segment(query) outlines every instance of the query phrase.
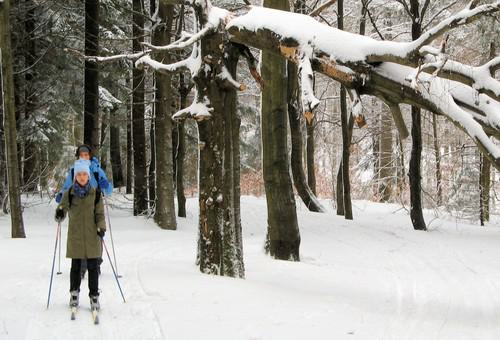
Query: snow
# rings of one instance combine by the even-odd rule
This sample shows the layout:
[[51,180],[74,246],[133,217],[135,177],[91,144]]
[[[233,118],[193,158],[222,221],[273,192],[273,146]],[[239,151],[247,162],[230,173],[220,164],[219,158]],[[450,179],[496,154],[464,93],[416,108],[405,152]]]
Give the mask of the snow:
[[[452,121],[457,123],[464,128],[466,132],[473,140],[477,139],[491,154],[495,158],[500,158],[500,149],[489,137],[478,122],[474,118],[480,119],[456,104],[455,100],[459,100],[464,103],[468,104],[473,101],[470,106],[477,106],[482,111],[486,113],[488,122],[494,123],[496,127],[500,126],[500,113],[496,110],[500,104],[492,99],[488,100],[486,95],[480,94],[476,91],[458,82],[453,81],[436,77],[426,73],[420,73],[419,78],[420,85],[419,92],[423,98],[431,102],[437,107],[439,111],[448,116]],[[415,69],[393,63],[385,62],[375,69],[377,73],[401,84],[408,80],[408,76],[413,74]]]
[[99,97],[101,105],[102,106],[107,109],[113,109],[116,103],[117,104],[121,104],[122,102],[111,94],[105,87],[99,86]]
[[387,41],[380,41],[364,36],[340,30],[323,24],[309,16],[267,8],[259,7],[252,7],[248,13],[230,20],[225,29],[233,27],[255,31],[262,29],[268,29],[284,37],[296,39],[304,51],[309,48],[318,49],[330,55],[331,59],[343,62],[347,62],[364,61],[367,56],[375,54],[391,54],[395,56],[404,57],[410,50],[410,44]]
[[[179,218],[178,231],[161,230],[150,220],[132,216],[130,201],[115,193],[112,199],[111,219],[121,283],[128,303],[123,304],[107,260],[103,263],[101,281],[101,325],[92,325],[87,296],[86,278],[82,283],[81,308],[76,321],[71,321],[68,306],[70,261],[63,258],[61,265],[62,275],[55,276],[50,309],[45,310],[56,227],[53,222],[54,204],[34,204],[24,212],[28,239],[10,239],[10,223],[5,215],[0,216],[0,256],[3,260],[2,277],[0,281],[0,340],[45,339],[209,339],[366,339],[445,340],[498,339],[500,335],[499,308],[500,298],[500,228],[471,226],[441,219],[432,220],[429,233],[412,231],[409,216],[398,205],[354,201],[354,222],[335,215],[330,206],[326,214],[311,213],[300,204],[298,214],[301,231],[301,262],[275,261],[262,252],[267,219],[265,198],[242,197],[242,214],[246,280],[203,275],[194,264],[197,235],[197,198],[188,199],[188,218]],[[65,245],[67,226],[63,223],[63,250]],[[105,241],[112,251],[108,234]],[[426,213],[428,222],[433,217]]]

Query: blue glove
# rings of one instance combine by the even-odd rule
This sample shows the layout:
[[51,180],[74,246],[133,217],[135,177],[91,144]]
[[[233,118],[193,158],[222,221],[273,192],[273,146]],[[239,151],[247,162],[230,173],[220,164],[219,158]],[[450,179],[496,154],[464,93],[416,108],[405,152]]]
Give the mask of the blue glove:
[[63,195],[63,194],[64,193],[60,192],[56,195],[55,200],[58,204],[59,203],[61,202]]
[[109,185],[109,183],[106,179],[102,178],[100,178],[98,184],[101,189],[104,190],[108,189]]

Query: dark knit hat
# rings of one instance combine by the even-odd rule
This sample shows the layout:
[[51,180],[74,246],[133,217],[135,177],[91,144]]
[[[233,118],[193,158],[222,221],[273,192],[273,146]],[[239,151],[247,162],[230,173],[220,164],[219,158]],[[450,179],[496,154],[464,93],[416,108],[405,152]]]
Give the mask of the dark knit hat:
[[92,150],[90,146],[85,144],[81,144],[83,145],[78,146],[76,150],[75,157],[78,159],[80,155],[80,152],[88,152],[92,158]]

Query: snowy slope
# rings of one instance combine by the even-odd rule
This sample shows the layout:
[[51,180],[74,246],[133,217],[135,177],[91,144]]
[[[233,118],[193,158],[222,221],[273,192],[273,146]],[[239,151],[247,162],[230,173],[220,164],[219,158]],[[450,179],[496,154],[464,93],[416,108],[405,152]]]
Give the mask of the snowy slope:
[[[356,201],[354,209],[355,222],[344,221],[330,210],[327,214],[310,213],[300,206],[299,213],[302,241],[300,264],[273,260],[264,255],[262,249],[266,225],[266,210],[264,198],[242,197],[246,279],[242,280],[202,275],[194,264],[196,247],[197,199],[188,200],[188,219],[179,219],[178,231],[162,231],[151,221],[133,217],[118,195],[112,201],[122,209],[112,209],[111,216],[122,286],[128,302],[122,302],[108,262],[104,262],[101,280],[101,326],[92,325],[87,295],[86,280],[82,281],[81,308],[76,321],[71,321],[68,308],[69,270],[70,261],[63,258],[61,267],[63,274],[55,277],[50,310],[45,309],[56,227],[52,219],[54,206],[36,205],[26,211],[26,228],[29,239],[10,240],[10,224],[5,216],[0,216],[0,256],[2,263],[0,286],[0,339],[121,339],[336,339],[398,340],[411,339],[500,340],[500,228],[492,226],[484,228],[434,220],[432,232],[412,232],[409,217],[399,206]],[[63,240],[68,229],[64,223]]]

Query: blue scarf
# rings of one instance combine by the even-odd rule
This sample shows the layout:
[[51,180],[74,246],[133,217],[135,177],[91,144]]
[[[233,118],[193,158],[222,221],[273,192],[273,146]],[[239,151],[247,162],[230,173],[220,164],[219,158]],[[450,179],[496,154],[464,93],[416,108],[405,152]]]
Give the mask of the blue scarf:
[[76,197],[83,198],[87,195],[90,189],[90,181],[88,181],[86,185],[82,187],[79,183],[75,181],[74,185],[73,186],[73,193]]

